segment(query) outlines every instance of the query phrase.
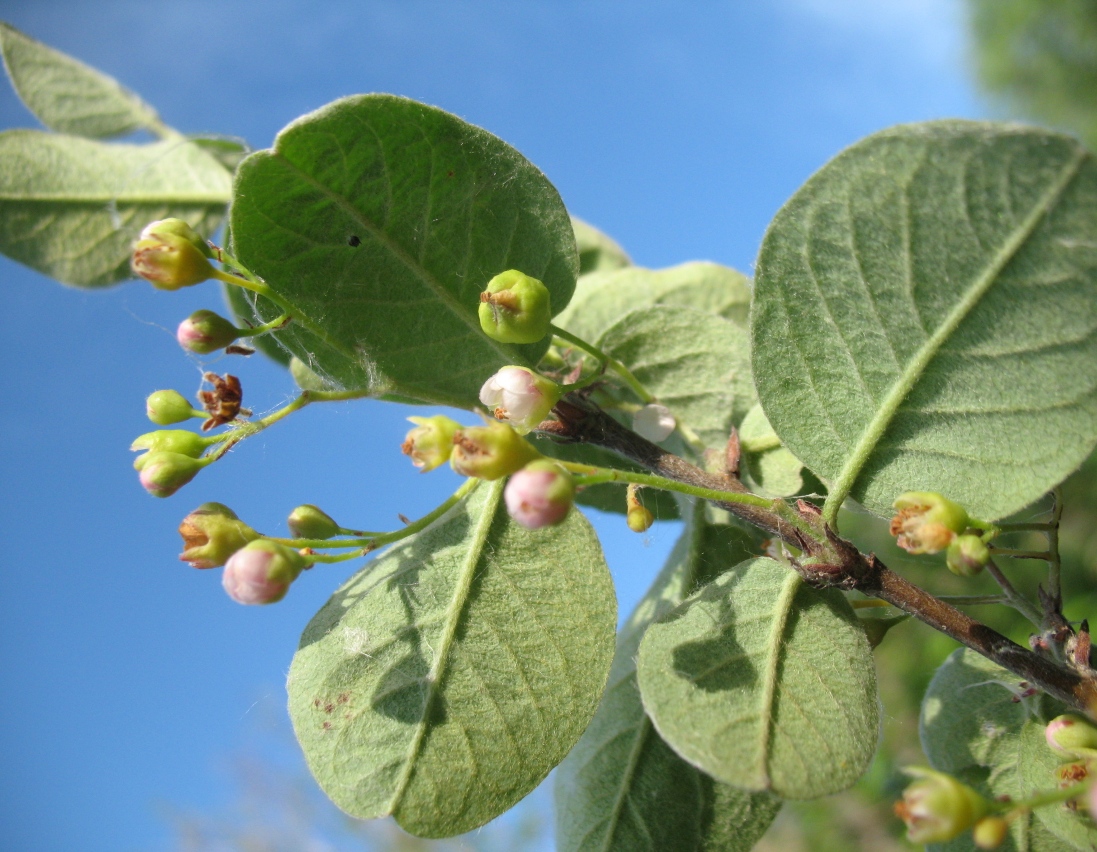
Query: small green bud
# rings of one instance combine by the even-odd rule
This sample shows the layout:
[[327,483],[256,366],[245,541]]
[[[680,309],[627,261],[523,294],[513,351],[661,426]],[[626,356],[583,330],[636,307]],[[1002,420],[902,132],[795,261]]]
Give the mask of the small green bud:
[[1087,759],[1097,757],[1097,728],[1092,721],[1078,714],[1068,713],[1055,718],[1045,727],[1045,738],[1048,745],[1060,755],[1074,759]]
[[973,828],[973,839],[976,846],[980,849],[996,849],[1005,841],[1009,828],[1009,823],[1001,816],[986,816],[978,821]]
[[409,421],[416,424],[416,428],[409,431],[401,447],[402,452],[410,457],[414,466],[422,472],[428,472],[440,466],[450,459],[453,450],[455,433],[461,428],[460,424],[442,414],[430,417],[408,417]]
[[989,549],[979,536],[967,534],[956,536],[948,546],[946,556],[946,564],[950,571],[959,576],[972,577],[980,573],[989,561],[990,557]]
[[190,481],[205,465],[204,461],[178,453],[164,451],[148,452],[141,460],[139,480],[142,486],[151,494],[158,497],[168,497]]
[[917,779],[904,790],[902,799],[895,804],[895,813],[907,824],[907,837],[911,842],[920,844],[944,842],[959,836],[987,814],[990,804],[979,793],[948,774],[921,767],[908,767],[904,771]]
[[[130,446],[131,451],[165,451],[183,454],[195,458],[199,458],[211,444],[210,440],[188,430],[158,430],[140,435]],[[138,470],[137,464],[143,456],[134,462]]]
[[193,313],[178,326],[177,333],[177,340],[184,349],[199,354],[208,354],[228,346],[238,339],[241,330],[228,320],[209,310],[201,309]]
[[481,303],[478,310],[481,327],[488,336],[500,342],[521,344],[538,342],[548,333],[551,324],[550,293],[542,282],[517,270],[508,270],[497,275],[489,281],[486,290],[479,295]]
[[294,537],[298,538],[326,540],[333,537],[339,533],[340,527],[332,518],[316,506],[309,504],[304,504],[297,507],[290,513],[287,523]]
[[213,256],[209,246],[185,221],[177,219],[167,219],[151,223],[143,230],[134,246],[131,263],[134,273],[147,280],[159,289],[174,290],[197,284],[210,278],[216,272],[208,260]]
[[493,414],[497,419],[506,420],[520,434],[527,434],[547,417],[562,395],[562,388],[551,380],[536,373],[526,367],[508,366],[502,368],[485,382],[480,391],[479,399]]
[[898,497],[892,505],[898,510],[890,525],[891,534],[897,536],[897,545],[913,554],[936,553],[947,548],[957,534],[963,533],[970,524],[970,519],[963,507],[934,492],[906,492]]
[[639,486],[631,483],[626,490],[626,522],[630,530],[637,533],[642,533],[650,529],[654,522],[654,514],[642,504],[639,498]]
[[250,542],[231,556],[226,564],[222,579],[223,586],[228,595],[236,602],[247,605],[266,604],[277,602],[283,598],[291,585],[309,563],[301,554],[281,544],[265,539],[258,539]]
[[146,401],[146,412],[150,421],[159,425],[170,425],[182,422],[197,416],[205,416],[195,410],[187,400],[181,394],[174,390],[161,390],[150,394]]
[[184,543],[184,550],[179,559],[188,563],[193,567],[203,569],[221,566],[238,550],[259,537],[257,532],[239,519],[231,509],[223,504],[211,502],[203,504],[186,516],[178,528]]
[[450,460],[451,465],[458,474],[489,480],[495,480],[516,472],[530,462],[541,457],[536,449],[515,432],[514,428],[503,422],[495,422],[481,427],[466,427],[458,430],[454,436],[454,447]]

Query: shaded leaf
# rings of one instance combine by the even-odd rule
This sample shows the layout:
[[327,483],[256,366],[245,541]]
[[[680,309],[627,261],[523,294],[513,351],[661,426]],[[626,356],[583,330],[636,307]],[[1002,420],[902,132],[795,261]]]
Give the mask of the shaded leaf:
[[[802,474],[803,466],[798,459],[780,444],[760,405],[755,405],[745,416],[739,426],[739,433],[742,449],[742,466],[745,479],[752,489],[766,496],[783,497],[802,493],[804,482]],[[755,452],[750,449],[752,444],[766,448]]]
[[688,850],[748,851],[771,823],[782,802],[772,794],[748,792],[717,782],[686,762],[662,741],[645,714],[637,685],[635,658],[640,641],[649,624],[677,605],[689,592],[756,552],[758,544],[739,527],[709,522],[705,504],[696,504],[690,514],[690,521],[658,578],[628,620],[619,637],[607,688],[593,721],[556,773],[557,848],[569,852],[594,850],[626,852]]
[[878,721],[875,670],[865,633],[843,596],[835,590],[817,591],[805,586],[796,572],[767,557],[746,562],[706,586],[649,628],[641,644],[637,669],[644,705],[660,734],[682,757],[720,781],[748,790],[770,790],[785,798],[813,798],[846,789],[864,773],[876,748]]
[[874,135],[846,150],[815,174],[775,216],[760,252],[752,319],[755,375],[762,406],[785,446],[832,487],[829,514],[848,493],[875,513],[886,514],[895,496],[906,490],[940,491],[983,518],[1001,518],[1035,500],[1079,465],[1097,442],[1097,163],[1074,139],[1042,130],[999,124],[947,121],[897,127]]
[[[507,364],[535,365],[549,341],[520,346],[497,343],[481,333],[477,313],[480,292],[494,274],[513,267],[545,281],[555,313],[568,304],[579,265],[570,220],[556,191],[533,165],[501,140],[441,110],[389,95],[366,95],[341,99],[292,123],[278,135],[273,149],[253,153],[238,168],[231,222],[238,258],[288,300],[304,320],[280,332],[279,341],[321,376],[338,384],[466,408],[475,406],[481,385],[496,369]],[[260,301],[260,320],[276,317]]]
[[230,174],[204,151],[188,142],[167,141],[144,145],[108,144],[86,139],[31,130],[0,132],[0,252],[69,285],[102,286],[131,277],[129,259],[133,241],[148,222],[168,217],[183,218],[206,237],[216,229],[231,195]]
[[0,22],[0,47],[5,67],[16,91],[23,102],[47,127],[58,132],[93,138],[119,136],[144,128],[163,128],[155,110],[112,78],[67,55],[34,40],[8,24]]
[[756,402],[749,361],[749,342],[745,331],[718,316],[692,309],[658,305],[629,312],[602,335],[596,343],[603,351],[626,364],[639,381],[664,405],[696,432],[707,446],[719,448],[726,444],[732,423],[738,423]]
[[561,526],[530,532],[512,523],[502,504],[502,482],[482,484],[472,497],[427,530],[390,549],[341,587],[305,629],[288,680],[290,714],[311,771],[332,800],[351,815],[367,818],[393,814],[404,829],[422,836],[449,836],[473,829],[503,812],[534,788],[573,746],[594,713],[610,666],[616,615],[613,587],[595,534],[577,510]]
[[579,275],[585,275],[592,272],[611,270],[631,265],[631,260],[625,252],[612,238],[576,217],[571,217],[579,255],[580,264]]
[[707,262],[692,262],[661,270],[629,267],[614,271],[592,273],[581,278],[569,306],[557,317],[557,324],[583,339],[593,342],[626,314],[639,308],[661,305],[688,307],[718,315],[741,326],[746,326],[751,294],[749,279],[732,269]]

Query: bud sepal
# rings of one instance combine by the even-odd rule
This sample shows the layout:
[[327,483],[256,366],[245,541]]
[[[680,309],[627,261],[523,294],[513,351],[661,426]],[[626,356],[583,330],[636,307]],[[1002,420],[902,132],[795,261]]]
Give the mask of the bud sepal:
[[190,564],[193,568],[206,569],[224,565],[231,556],[250,542],[260,538],[259,533],[240,520],[230,508],[221,503],[209,502],[201,505],[185,517],[178,528],[183,539],[184,549],[179,559]]
[[454,446],[450,461],[451,467],[459,474],[491,481],[507,476],[519,470],[529,463],[541,457],[540,453],[505,422],[493,422],[484,426],[460,428],[454,435]]
[[[183,454],[198,459],[214,441],[190,431],[186,430],[157,430],[139,436],[132,443],[130,447],[131,451],[164,451]],[[145,455],[138,457],[134,464],[135,468],[139,470],[144,466]]]

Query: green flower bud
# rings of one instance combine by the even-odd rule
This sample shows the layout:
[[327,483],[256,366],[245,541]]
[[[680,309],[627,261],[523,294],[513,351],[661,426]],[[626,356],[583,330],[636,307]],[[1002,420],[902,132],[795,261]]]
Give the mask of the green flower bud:
[[309,504],[305,504],[295,508],[290,514],[287,522],[290,530],[295,538],[326,540],[333,537],[339,533],[340,527],[332,518],[316,506]]
[[891,534],[897,536],[897,545],[913,554],[936,553],[947,548],[957,534],[964,532],[970,524],[970,518],[964,508],[935,492],[906,492],[898,497],[892,505],[898,510],[890,525]]
[[149,224],[141,233],[134,247],[131,264],[134,273],[147,280],[159,289],[174,290],[197,284],[210,278],[216,272],[208,260],[213,256],[209,246],[186,222],[178,219],[166,219]]
[[1045,738],[1049,746],[1060,755],[1074,759],[1087,759],[1097,757],[1097,728],[1092,721],[1078,714],[1068,713],[1055,718],[1045,727]]
[[481,303],[478,310],[481,327],[488,336],[500,342],[524,344],[538,342],[549,332],[551,322],[550,293],[542,282],[517,270],[508,270],[497,275],[489,281],[486,289],[480,296]]
[[903,771],[918,779],[904,790],[902,799],[894,806],[895,813],[907,824],[907,837],[911,842],[920,844],[944,842],[953,839],[971,827],[988,813],[989,803],[978,792],[949,775],[923,767],[909,767]]
[[983,570],[990,558],[990,550],[978,535],[958,535],[948,546],[946,556],[946,564],[951,572],[960,576],[971,577],[975,576]]
[[630,530],[637,533],[646,532],[654,524],[654,514],[643,505],[638,496],[640,488],[635,484],[630,484],[626,490],[626,522]]
[[170,496],[187,483],[205,466],[205,461],[178,453],[164,451],[148,452],[141,460],[139,480],[142,486],[153,496],[162,497]]
[[[158,430],[141,435],[131,444],[130,449],[134,451],[146,450],[151,451],[165,451],[183,454],[195,458],[199,458],[211,444],[210,440],[188,430]],[[135,462],[135,466],[139,471],[138,463],[143,464],[141,455]]]
[[179,526],[179,532],[183,539],[184,550],[178,559],[189,563],[192,567],[203,569],[221,566],[238,550],[259,537],[257,532],[239,519],[230,508],[220,503],[211,502],[203,504],[186,516]]
[[458,474],[489,480],[494,480],[510,475],[541,456],[536,449],[515,432],[511,426],[502,422],[496,422],[480,427],[466,427],[458,430],[454,436],[454,447],[450,460],[451,465]]
[[408,417],[409,421],[416,424],[416,428],[409,431],[401,448],[404,454],[410,456],[414,466],[422,472],[428,472],[440,466],[450,459],[453,450],[455,433],[461,428],[459,423],[441,414],[430,417]]
[[238,339],[241,330],[228,320],[212,311],[203,309],[194,312],[180,324],[177,330],[177,340],[184,349],[199,354],[208,354],[228,346]]
[[973,839],[976,846],[980,849],[996,849],[1005,841],[1009,828],[1009,823],[1001,816],[988,816],[978,820],[973,829]]
[[267,604],[279,601],[285,596],[289,587],[309,564],[301,554],[281,544],[265,539],[257,539],[249,543],[231,556],[226,564],[222,579],[224,589],[234,601],[246,605]]
[[170,425],[182,422],[197,416],[201,417],[205,416],[201,412],[197,412],[181,394],[174,390],[161,390],[150,394],[146,401],[146,412],[150,421],[159,425]]

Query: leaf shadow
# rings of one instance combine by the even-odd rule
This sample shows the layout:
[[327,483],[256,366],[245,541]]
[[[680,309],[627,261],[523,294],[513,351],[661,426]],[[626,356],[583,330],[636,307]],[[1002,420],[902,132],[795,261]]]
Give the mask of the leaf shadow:
[[[751,689],[758,680],[758,672],[748,653],[740,642],[737,635],[739,628],[736,622],[736,611],[731,596],[742,575],[735,575],[720,591],[718,614],[714,617],[712,629],[705,638],[683,643],[673,650],[673,672],[706,692],[722,692],[741,689]],[[681,618],[693,606],[706,602],[702,597],[670,614],[663,623]]]

